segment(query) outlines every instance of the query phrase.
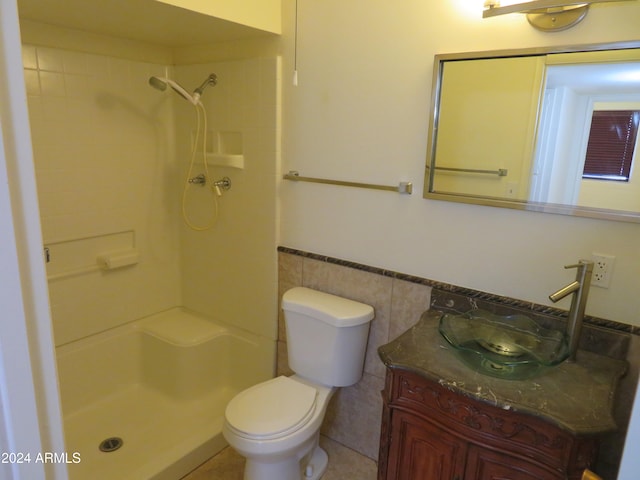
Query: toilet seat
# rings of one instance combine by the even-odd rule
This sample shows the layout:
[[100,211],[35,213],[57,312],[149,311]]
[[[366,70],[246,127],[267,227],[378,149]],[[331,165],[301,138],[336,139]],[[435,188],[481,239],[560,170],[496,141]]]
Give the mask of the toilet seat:
[[258,384],[242,392],[232,399],[226,408],[225,415],[228,424],[238,436],[259,440],[272,440],[288,435],[302,428],[312,417],[316,407],[317,391],[312,387],[283,376]]

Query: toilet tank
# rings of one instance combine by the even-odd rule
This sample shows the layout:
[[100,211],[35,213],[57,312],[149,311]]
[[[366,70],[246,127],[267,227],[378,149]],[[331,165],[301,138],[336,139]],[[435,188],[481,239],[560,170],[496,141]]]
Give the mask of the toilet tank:
[[282,303],[286,327],[289,366],[297,374],[310,380],[328,386],[342,387],[357,383],[362,375],[370,323],[374,316],[374,309],[369,305],[304,287],[294,287],[283,294]]

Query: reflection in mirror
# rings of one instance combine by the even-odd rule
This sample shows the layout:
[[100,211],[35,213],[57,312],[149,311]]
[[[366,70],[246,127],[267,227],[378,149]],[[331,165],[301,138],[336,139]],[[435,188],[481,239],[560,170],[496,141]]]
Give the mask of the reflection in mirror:
[[640,222],[640,172],[634,165],[638,156],[638,123],[640,113],[640,44],[590,47],[569,53],[535,50],[442,55],[436,56],[433,102],[434,108],[430,131],[424,197],[463,202]]
[[[637,142],[637,120],[640,110],[640,65],[635,62],[567,65],[550,65],[547,70],[547,85],[543,99],[542,113],[544,120],[540,124],[530,200],[535,201],[640,212],[640,175],[629,175]],[[591,158],[587,163],[588,153]]]

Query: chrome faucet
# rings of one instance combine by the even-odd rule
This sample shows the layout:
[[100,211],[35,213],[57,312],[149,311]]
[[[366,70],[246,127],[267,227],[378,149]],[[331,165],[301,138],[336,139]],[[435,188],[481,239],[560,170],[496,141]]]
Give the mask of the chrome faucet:
[[564,287],[549,296],[550,300],[555,303],[570,294],[574,294],[571,304],[568,316],[566,332],[568,340],[569,352],[568,362],[575,362],[577,350],[581,332],[593,269],[593,262],[586,260],[579,260],[579,264],[566,265],[564,269],[577,268],[576,280]]

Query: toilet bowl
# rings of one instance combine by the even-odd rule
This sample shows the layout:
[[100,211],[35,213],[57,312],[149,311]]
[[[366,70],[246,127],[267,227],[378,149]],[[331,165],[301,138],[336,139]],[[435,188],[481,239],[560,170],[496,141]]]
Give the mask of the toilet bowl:
[[250,388],[242,392],[231,401],[226,411],[223,433],[228,442],[238,453],[246,458],[244,479],[283,480],[318,479],[324,473],[327,463],[327,456],[318,445],[320,429],[328,403],[336,389],[315,384],[295,375],[291,377],[281,376]]
[[282,302],[286,325],[289,365],[297,373],[291,377],[281,376],[261,383],[241,392],[230,401],[226,409],[223,434],[228,443],[241,455],[246,458],[244,480],[318,480],[325,471],[328,463],[328,455],[319,447],[319,433],[329,401],[338,387],[352,385],[361,378],[370,323],[374,314],[372,306],[302,287],[297,287],[285,292]]

